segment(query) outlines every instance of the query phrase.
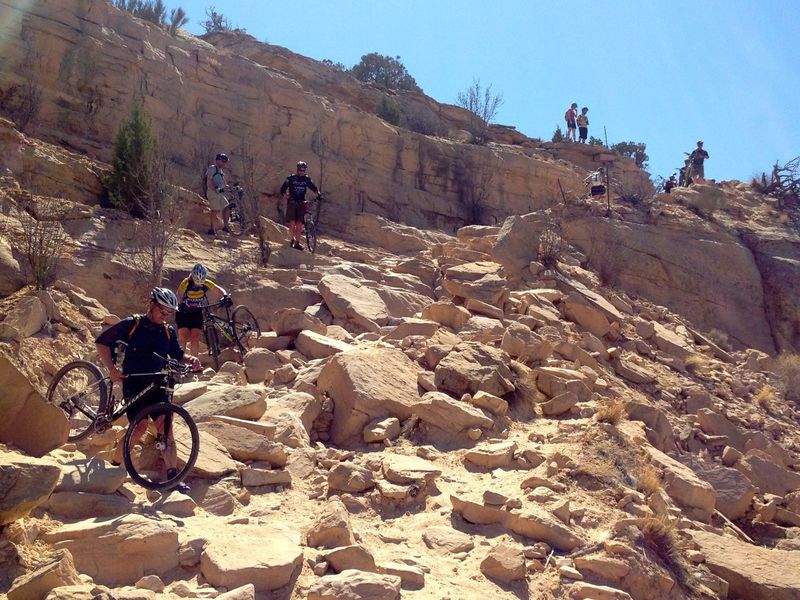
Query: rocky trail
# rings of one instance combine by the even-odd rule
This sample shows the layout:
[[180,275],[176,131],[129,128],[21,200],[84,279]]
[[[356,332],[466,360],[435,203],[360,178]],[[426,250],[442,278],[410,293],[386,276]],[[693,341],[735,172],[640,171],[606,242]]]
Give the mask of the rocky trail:
[[[189,495],[148,492],[127,481],[125,470],[106,462],[124,423],[76,445],[63,445],[65,419],[41,397],[53,373],[71,358],[96,359],[91,340],[125,306],[117,291],[133,282],[121,276],[88,292],[66,277],[46,292],[24,288],[2,300],[3,452],[2,547],[8,598],[473,598],[491,594],[499,598],[796,598],[800,592],[800,469],[796,406],[784,399],[772,357],[757,350],[726,351],[684,318],[644,299],[601,284],[581,252],[564,240],[557,262],[529,260],[541,232],[541,217],[510,217],[501,227],[469,226],[450,237],[359,214],[349,241],[326,237],[316,256],[289,249],[285,228],[272,224],[273,267],[255,268],[253,240],[221,238],[209,242],[186,228],[168,268],[174,280],[198,258],[260,318],[263,332],[255,349],[180,386],[175,397],[199,422],[202,444]],[[94,208],[75,216],[77,263],[122,269],[103,245],[109,237],[102,211]]]

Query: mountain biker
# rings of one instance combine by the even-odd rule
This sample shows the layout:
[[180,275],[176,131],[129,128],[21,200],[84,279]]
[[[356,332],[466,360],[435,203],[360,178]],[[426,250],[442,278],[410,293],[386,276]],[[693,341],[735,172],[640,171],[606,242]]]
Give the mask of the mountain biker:
[[709,158],[709,154],[703,148],[703,141],[697,141],[697,147],[689,155],[689,159],[691,163],[692,171],[692,179],[701,182],[704,180],[704,160]]
[[302,251],[303,247],[299,240],[303,230],[303,221],[307,203],[305,199],[306,190],[310,188],[319,197],[320,193],[311,178],[306,175],[307,165],[304,161],[299,161],[296,166],[296,174],[289,175],[279,189],[282,196],[287,196],[286,218],[291,236],[291,247]]
[[[184,364],[190,364],[194,370],[200,370],[200,362],[196,356],[185,354],[179,343],[175,330],[165,321],[177,310],[178,304],[175,294],[169,289],[157,287],[151,291],[147,314],[125,318],[102,332],[95,340],[96,347],[100,360],[106,368],[112,381],[116,383],[122,383],[123,397],[127,400],[134,397],[152,383],[164,383],[164,375],[132,377],[136,373],[156,373],[162,369],[162,360],[156,355],[173,358]],[[164,387],[156,387],[143,397],[132,403],[126,410],[127,419],[132,422],[137,414],[145,407],[168,400]],[[170,451],[165,453],[164,459],[169,479],[175,475],[177,464],[176,448],[170,431],[168,443]],[[113,349],[117,347],[119,341],[127,343],[121,371],[115,366]],[[138,441],[147,429],[147,421],[142,421],[131,435]],[[118,443],[111,463],[120,464],[122,456],[122,445]],[[164,429],[164,416],[156,418],[156,427]],[[185,493],[190,491],[188,486],[182,483],[174,488]]]
[[227,218],[227,214],[224,210],[228,204],[228,200],[224,194],[225,182],[225,175],[222,167],[226,167],[229,160],[227,154],[221,153],[216,155],[215,163],[209,166],[206,172],[206,195],[210,210],[210,228],[207,233],[210,235],[216,235],[216,223],[218,220],[218,213],[222,213],[223,231],[229,232]]
[[201,263],[196,263],[192,269],[190,275],[182,280],[177,288],[176,295],[179,299],[178,310],[176,316],[176,322],[180,344],[185,347],[188,343],[193,356],[199,356],[199,340],[203,325],[203,306],[208,304],[208,293],[212,292],[220,299],[227,295],[226,291],[213,281],[207,278],[208,272],[205,266]]

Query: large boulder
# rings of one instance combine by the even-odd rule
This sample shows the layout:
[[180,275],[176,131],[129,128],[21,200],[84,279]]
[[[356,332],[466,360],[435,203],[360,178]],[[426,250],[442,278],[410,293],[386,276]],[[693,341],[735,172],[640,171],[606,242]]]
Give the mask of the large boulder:
[[273,331],[279,336],[295,336],[304,330],[309,330],[320,334],[324,334],[327,326],[319,319],[298,308],[291,307],[276,311],[272,317],[270,324]]
[[499,396],[503,395],[515,389],[512,380],[512,376],[509,366],[510,358],[504,351],[477,343],[471,342],[464,342],[459,344],[438,363],[435,370],[435,383],[438,388],[459,395],[469,392],[473,394],[480,390]]
[[133,584],[146,574],[163,575],[178,567],[178,527],[168,520],[153,519],[137,514],[130,514],[119,518],[109,519],[89,519],[50,530],[41,534],[41,539],[57,549],[65,548],[72,554],[77,571],[92,577],[96,583],[111,585]]
[[316,359],[325,358],[332,355],[352,349],[353,346],[347,343],[310,330],[304,330],[299,333],[296,339],[295,343],[297,350],[310,359]]
[[690,530],[690,535],[704,556],[706,567],[729,584],[729,596],[754,600],[798,600],[800,596],[800,552],[771,549],[748,544],[730,536],[722,536],[702,530]]
[[267,407],[265,399],[266,391],[262,386],[240,386],[228,384],[214,387],[198,397],[186,403],[184,407],[196,421],[207,420],[214,416],[227,416],[241,419],[258,420],[264,413]]
[[307,600],[400,600],[401,578],[395,575],[379,574],[351,569],[347,569],[336,575],[328,575],[314,581],[309,589]]
[[364,427],[373,419],[393,416],[402,420],[411,415],[419,398],[417,390],[417,376],[421,368],[400,350],[392,348],[368,348],[353,350],[335,355],[322,369],[317,382],[318,389],[329,394],[335,403],[334,418],[331,428],[331,441],[340,444],[359,437]]
[[452,398],[443,392],[434,391],[425,393],[415,406],[414,411],[422,420],[430,425],[451,433],[457,433],[477,427],[488,429],[493,429],[494,422],[482,412],[479,408]]
[[83,492],[105,494],[112,494],[122,485],[127,477],[127,471],[121,466],[116,467],[104,460],[93,458],[80,458],[69,461],[62,466],[62,473],[55,491],[60,492]]
[[38,297],[32,296],[26,296],[18,301],[8,313],[1,324],[0,338],[15,339],[21,341],[39,332],[48,320],[46,307]]
[[350,320],[366,331],[376,331],[388,322],[389,314],[386,304],[376,290],[363,284],[356,280],[342,275],[335,274],[323,277],[318,286],[319,291],[333,316],[337,318]]
[[502,269],[499,264],[487,261],[481,261],[456,265],[444,270],[445,277],[442,283],[445,290],[454,297],[475,299],[500,308],[509,295],[508,282],[502,274]]
[[19,263],[13,256],[10,245],[5,239],[0,239],[0,297],[4,297],[9,295],[22,288],[25,284],[25,278]]
[[307,531],[306,538],[307,546],[312,547],[332,548],[356,544],[348,513],[341,499],[333,496],[322,509]]
[[466,308],[454,304],[448,301],[438,301],[427,306],[422,310],[421,315],[423,319],[427,319],[433,321],[457,331],[469,320],[472,315]]
[[48,403],[4,353],[0,352],[0,416],[0,442],[15,446],[34,456],[41,456],[65,443],[69,432],[69,423],[64,412],[55,406]]
[[501,348],[513,358],[522,358],[526,360],[542,360],[550,356],[553,351],[553,346],[551,342],[533,331],[528,327],[520,323],[513,322],[508,325],[502,339]]
[[202,575],[211,585],[230,589],[252,583],[258,592],[267,592],[287,585],[302,562],[303,552],[299,533],[290,530],[285,527],[258,525],[260,526],[232,525],[218,530],[202,550],[200,567]]
[[696,509],[699,517],[708,520],[715,510],[716,494],[712,486],[701,479],[689,468],[668,455],[651,446],[645,444],[644,448],[655,464],[663,470],[664,489],[670,497],[680,505],[689,508]]
[[510,582],[522,579],[526,577],[525,558],[523,552],[523,548],[520,544],[504,541],[502,541],[491,548],[481,563],[480,569],[483,574],[490,578],[505,582]]
[[59,550],[46,563],[35,570],[19,577],[13,583],[7,594],[7,600],[28,600],[44,598],[54,588],[70,585],[76,585],[81,583],[80,577],[74,566],[71,554],[65,550]]
[[0,526],[7,524],[26,515],[34,508],[44,503],[55,488],[61,474],[60,466],[49,460],[29,457],[18,453],[0,449]]
[[266,461],[273,465],[285,466],[287,461],[287,453],[285,448],[282,444],[276,443],[262,433],[259,433],[233,423],[216,420],[198,423],[198,430],[214,437],[228,452],[231,458],[242,462],[251,461]]

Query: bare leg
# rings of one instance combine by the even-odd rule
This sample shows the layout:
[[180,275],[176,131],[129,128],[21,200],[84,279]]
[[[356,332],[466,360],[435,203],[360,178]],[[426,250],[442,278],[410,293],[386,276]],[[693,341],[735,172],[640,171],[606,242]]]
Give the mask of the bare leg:
[[[199,344],[201,329],[192,329],[187,331],[189,339],[191,355],[194,356],[199,356]],[[181,343],[184,348],[186,347],[186,342],[182,341]]]
[[[178,331],[179,342],[182,348],[186,348],[187,343],[190,338],[190,330],[187,328],[179,328]],[[192,353],[196,356],[198,354]]]
[[[138,441],[145,432],[148,426],[148,420],[143,420],[138,423],[132,434],[132,440]],[[124,439],[121,439],[122,443],[117,443],[113,457],[113,461],[117,463],[121,463],[123,459],[123,453]]]

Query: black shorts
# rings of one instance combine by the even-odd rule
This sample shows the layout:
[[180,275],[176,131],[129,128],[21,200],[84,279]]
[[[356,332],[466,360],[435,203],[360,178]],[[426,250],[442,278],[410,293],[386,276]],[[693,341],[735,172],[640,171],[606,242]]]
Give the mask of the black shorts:
[[188,328],[189,329],[203,329],[203,310],[199,308],[197,309],[191,309],[179,310],[176,314],[176,324],[178,329]]
[[305,201],[290,200],[287,201],[286,216],[286,221],[289,222],[293,221],[302,222],[306,211],[305,206]]
[[567,124],[567,128],[570,129],[576,129],[577,127],[576,121],[568,121]]
[[606,193],[606,189],[604,185],[599,185],[601,186],[592,186],[590,192],[592,197],[596,196],[600,196],[605,194]]
[[[146,407],[158,403],[167,401],[167,397],[166,390],[162,387],[156,387],[130,405],[126,410],[126,414],[130,423],[136,416],[136,415]],[[164,383],[164,376],[158,376],[147,377],[130,377],[125,379],[122,384],[123,390],[123,396],[126,401],[134,397],[152,383]]]
[[579,127],[579,138],[583,140],[587,140],[588,131],[588,127]]

